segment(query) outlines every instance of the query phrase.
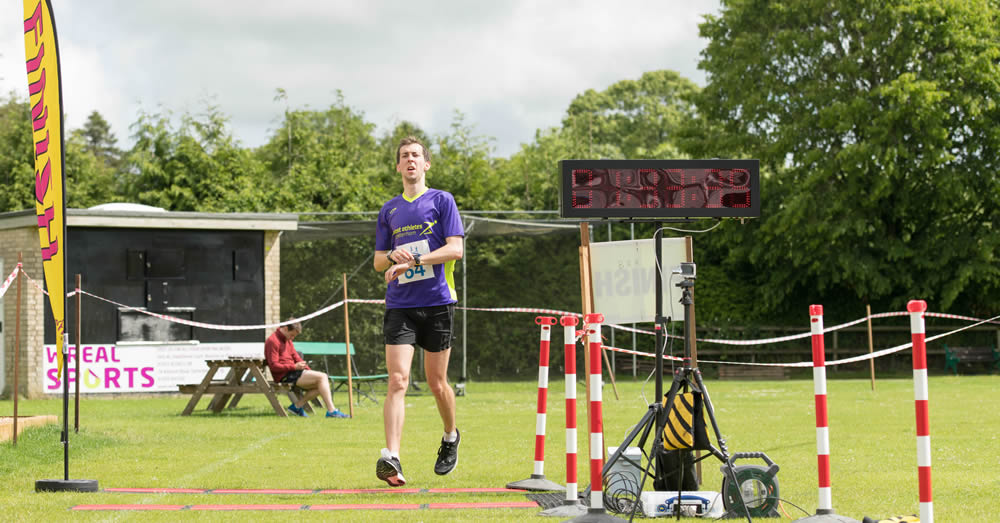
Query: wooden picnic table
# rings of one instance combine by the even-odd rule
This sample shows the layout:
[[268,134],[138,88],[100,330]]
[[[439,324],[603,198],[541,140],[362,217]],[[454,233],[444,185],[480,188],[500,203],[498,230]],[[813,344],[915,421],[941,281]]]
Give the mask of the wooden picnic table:
[[[276,383],[269,381],[264,374],[265,362],[262,358],[232,357],[231,358],[206,360],[209,368],[203,380],[197,384],[178,384],[179,392],[193,394],[181,415],[190,415],[204,394],[214,395],[207,407],[217,414],[227,407],[234,409],[244,394],[263,393],[272,406],[276,414],[282,417],[288,416],[275,394],[280,391],[289,393],[292,398],[296,397],[290,384]],[[218,380],[214,378],[219,370],[228,368],[229,371],[224,379]]]

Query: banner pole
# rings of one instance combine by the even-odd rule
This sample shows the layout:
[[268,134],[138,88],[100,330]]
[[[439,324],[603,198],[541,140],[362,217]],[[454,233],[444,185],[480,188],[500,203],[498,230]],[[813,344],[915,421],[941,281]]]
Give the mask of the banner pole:
[[[64,119],[62,85],[59,65],[57,29],[50,0],[23,0],[24,14],[23,19],[26,70],[33,116],[33,139],[35,147],[35,205],[38,224],[42,267],[53,316],[59,371],[63,387],[63,420],[62,441],[64,449],[64,480],[36,480],[35,491],[81,491],[92,492],[97,490],[97,480],[69,480],[68,381],[68,347],[69,337],[66,331],[67,243],[65,150],[64,145]],[[48,117],[38,118],[39,113]]]
[[64,333],[62,349],[64,366],[64,371],[62,376],[63,392],[63,419],[62,442],[64,450],[64,481],[69,482],[69,453],[68,408],[69,389],[68,362],[67,358],[68,354],[68,333]]

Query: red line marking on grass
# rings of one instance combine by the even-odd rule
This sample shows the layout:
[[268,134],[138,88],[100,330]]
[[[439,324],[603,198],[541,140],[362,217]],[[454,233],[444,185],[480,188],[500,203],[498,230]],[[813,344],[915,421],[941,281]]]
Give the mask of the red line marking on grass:
[[117,505],[113,504],[111,505],[80,505],[72,507],[72,510],[150,510],[173,511],[182,510],[186,505],[153,505],[131,504],[121,504]]
[[538,504],[534,502],[493,502],[483,503],[469,502],[467,503],[428,503],[426,508],[433,509],[455,509],[478,508],[537,508]]
[[210,493],[223,494],[311,494],[315,492],[314,490],[310,489],[215,489]]
[[228,510],[301,510],[304,506],[300,504],[253,504],[249,505],[192,505],[189,510],[225,511]]
[[424,490],[416,488],[400,489],[379,488],[375,489],[330,489],[320,490],[318,494],[357,494],[372,493],[376,494],[389,493],[407,494],[420,493],[424,492]]
[[484,509],[507,508],[537,508],[537,504],[533,502],[499,502],[481,503],[472,502],[468,503],[390,504],[385,503],[365,504],[335,504],[309,505],[294,504],[196,505],[189,506],[179,505],[110,504],[100,505],[80,505],[72,507],[72,510],[82,510],[95,511],[99,510],[114,511],[141,510],[179,511],[183,509],[209,511],[255,511],[278,510],[408,510],[431,509]]
[[204,494],[383,494],[387,493],[400,494],[429,493],[524,493],[527,491],[520,489],[496,488],[431,488],[427,489],[413,488],[334,489],[315,490],[311,489],[204,489],[182,488],[104,488],[104,492],[127,493],[165,493],[174,494],[181,493]]
[[431,493],[524,493],[528,491],[521,489],[495,488],[434,488],[426,490]]
[[319,505],[310,505],[309,510],[416,510],[421,508],[421,504],[319,504]]
[[167,488],[166,488],[107,488],[103,491],[108,492],[131,493],[205,493],[206,489]]

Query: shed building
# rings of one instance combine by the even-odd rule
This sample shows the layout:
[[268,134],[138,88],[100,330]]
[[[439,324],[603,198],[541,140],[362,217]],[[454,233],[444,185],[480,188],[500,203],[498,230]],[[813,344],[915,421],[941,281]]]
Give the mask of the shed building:
[[[81,393],[106,393],[177,391],[176,384],[201,380],[206,368],[204,359],[242,355],[263,355],[264,327],[248,329],[233,326],[271,325],[280,322],[280,238],[284,231],[296,231],[299,222],[296,214],[174,212],[133,204],[106,204],[91,209],[67,209],[66,271],[68,292],[74,288],[75,274],[81,274],[83,294],[80,310]],[[55,369],[55,331],[48,298],[25,277],[22,287],[18,389],[29,398],[60,392],[62,387]],[[37,224],[34,211],[0,213],[0,271],[5,279],[14,269],[20,252],[25,273],[41,287],[44,282]],[[12,393],[15,337],[16,294],[12,287],[0,302],[0,388],[6,398]],[[76,356],[76,297],[67,300],[66,320],[71,352]],[[192,323],[164,320],[160,316],[182,319]]]

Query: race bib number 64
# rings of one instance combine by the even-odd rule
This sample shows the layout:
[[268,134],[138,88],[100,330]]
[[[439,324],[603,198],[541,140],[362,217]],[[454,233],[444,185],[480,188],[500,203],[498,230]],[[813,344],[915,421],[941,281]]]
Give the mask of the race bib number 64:
[[[420,265],[406,270],[403,274],[398,277],[398,283],[401,285],[434,277],[434,270],[432,265]],[[401,245],[397,249],[405,250],[413,254],[425,255],[430,252],[429,243],[426,239]]]

